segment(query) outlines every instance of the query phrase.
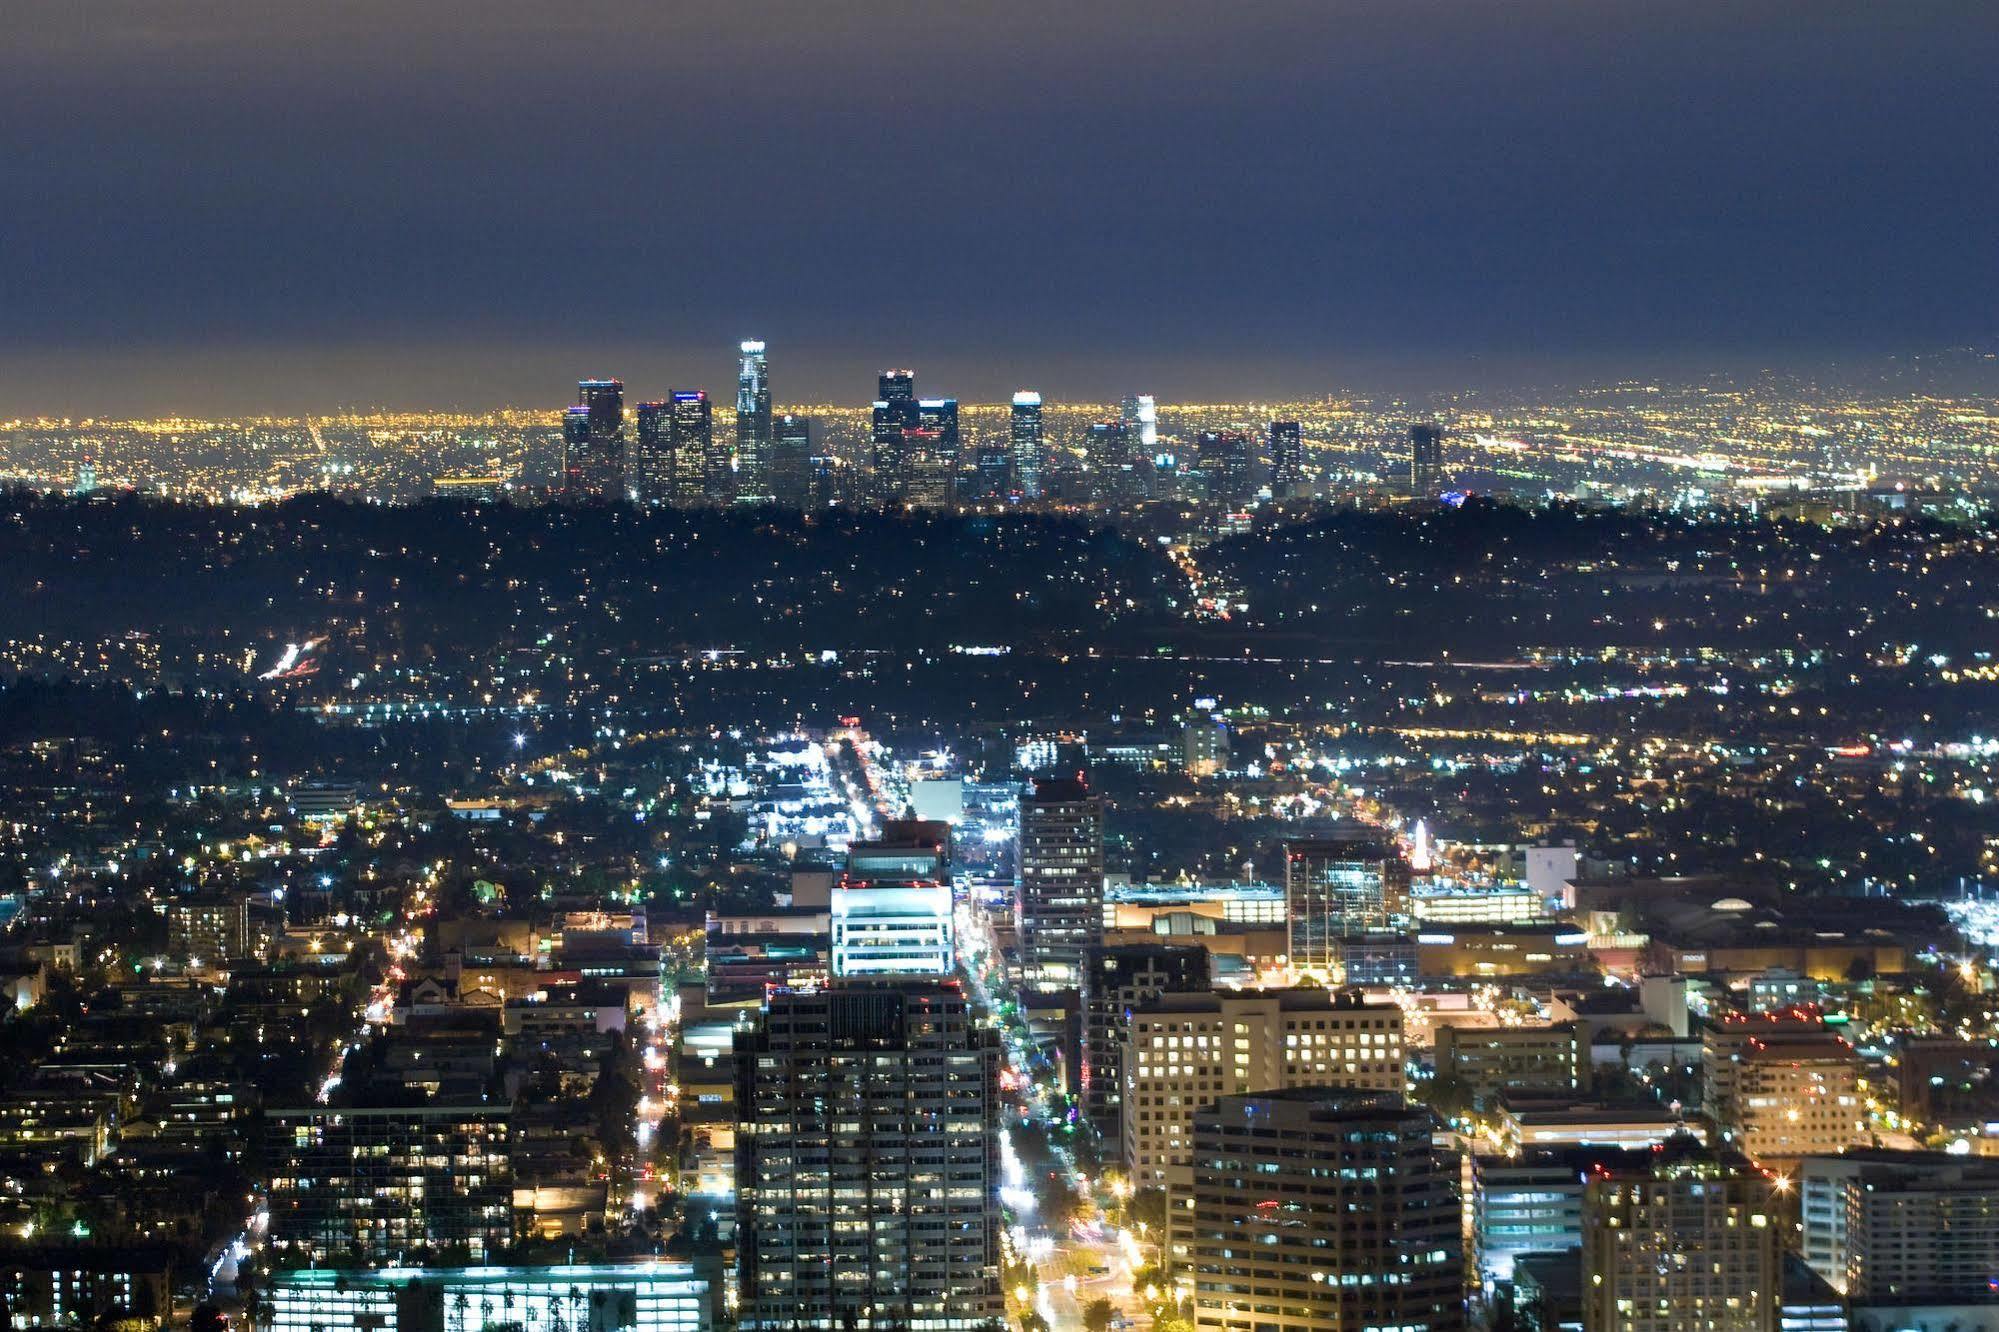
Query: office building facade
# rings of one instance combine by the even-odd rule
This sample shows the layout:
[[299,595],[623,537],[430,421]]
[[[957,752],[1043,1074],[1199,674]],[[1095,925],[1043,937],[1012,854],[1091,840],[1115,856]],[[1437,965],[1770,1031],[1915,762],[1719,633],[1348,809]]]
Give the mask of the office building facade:
[[1122,1106],[1130,1013],[1164,993],[1205,991],[1211,987],[1208,951],[1199,945],[1160,944],[1100,945],[1089,950],[1083,974],[1080,1000],[1084,1021],[1080,1081],[1083,1113],[1105,1143],[1104,1156],[1114,1160],[1122,1158]]
[[1043,498],[1043,466],[1045,445],[1041,394],[1031,390],[1022,390],[1013,394],[1009,422],[1010,436],[1011,491],[1023,500],[1032,501]]
[[744,340],[739,345],[739,373],[736,406],[736,435],[728,499],[748,503],[765,503],[772,498],[770,473],[773,442],[773,421],[766,346],[762,340]]
[[906,1332],[967,1332],[994,1327],[1003,1317],[1000,1281],[998,1037],[976,1019],[962,992],[952,983],[904,981],[833,988],[816,994],[777,994],[755,1030],[736,1041],[736,1172],[741,1329],[756,1332],[809,1327]]
[[1019,857],[1016,884],[1015,917],[1023,973],[1029,980],[1049,984],[1079,985],[1087,949],[1101,942],[1104,864],[1104,807],[1079,777],[1036,780],[1019,801]]
[[1170,1196],[1184,1190],[1194,1114],[1221,1096],[1302,1087],[1338,1087],[1401,1093],[1406,1088],[1404,1018],[1399,1006],[1366,1002],[1358,992],[1297,989],[1165,994],[1130,1011],[1124,1065],[1122,1137],[1127,1174],[1135,1186],[1167,1188]]
[[1225,1095],[1193,1117],[1188,1207],[1173,1214],[1172,1239],[1177,1271],[1191,1282],[1195,1326],[1203,1332],[1337,1332],[1392,1328],[1410,1332],[1448,1332],[1465,1326],[1462,1208],[1456,1186],[1457,1164],[1432,1148],[1432,1115],[1399,1094],[1302,1088],[1247,1095]]
[[1273,498],[1281,500],[1301,497],[1308,493],[1303,469],[1304,458],[1301,427],[1298,421],[1270,421],[1267,430],[1267,446],[1271,464],[1270,489]]
[[[1294,971],[1340,983],[1381,983],[1372,974],[1349,974],[1349,953],[1366,954],[1371,941],[1386,950],[1401,934],[1409,913],[1407,864],[1380,842],[1357,838],[1293,841],[1285,844],[1287,913],[1290,935],[1289,961]],[[1413,938],[1405,941],[1413,954]]]

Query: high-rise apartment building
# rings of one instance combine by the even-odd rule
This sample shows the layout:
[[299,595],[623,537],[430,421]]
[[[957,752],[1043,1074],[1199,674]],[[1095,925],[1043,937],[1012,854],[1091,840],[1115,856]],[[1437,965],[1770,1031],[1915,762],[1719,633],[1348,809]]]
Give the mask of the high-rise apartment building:
[[316,1264],[351,1263],[370,1265],[440,1261],[455,1253],[480,1264],[507,1250],[515,1238],[508,1106],[425,1104],[387,1107],[320,1106],[266,1111],[270,1240],[280,1254]]
[[1208,951],[1197,944],[1162,944],[1101,945],[1088,951],[1080,995],[1084,1026],[1080,1080],[1082,1110],[1105,1144],[1105,1155],[1111,1159],[1121,1158],[1122,1112],[1125,1052],[1129,1044],[1129,1013],[1165,993],[1203,991],[1211,988]]
[[1298,421],[1274,421],[1269,422],[1267,442],[1271,465],[1270,489],[1273,497],[1280,500],[1299,497],[1306,492],[1303,465],[1304,458],[1301,428]]
[[748,1332],[850,1327],[858,1332],[971,1332],[996,1327],[1003,1317],[1000,1277],[998,1034],[978,1022],[961,990],[949,982],[904,981],[839,987],[813,994],[775,994],[759,1026],[736,1041],[736,1168],[741,1328]]
[[1733,1153],[1716,1153],[1676,1139],[1633,1168],[1606,1168],[1592,1174],[1585,1196],[1583,1258],[1584,1328],[1590,1332],[1768,1332],[1775,1328],[1781,1290],[1779,1219],[1772,1205],[1770,1179]]
[[1170,1196],[1184,1189],[1193,1114],[1221,1096],[1299,1087],[1341,1087],[1402,1093],[1406,1086],[1403,1010],[1392,1004],[1370,1004],[1356,991],[1300,989],[1165,993],[1130,1010],[1123,1070],[1122,1134],[1128,1175],[1136,1186],[1167,1188]]
[[1406,1332],[1448,1332],[1465,1326],[1463,1225],[1455,1162],[1432,1147],[1432,1115],[1399,1095],[1313,1088],[1222,1096],[1193,1117],[1190,1177],[1184,1208],[1175,1208],[1171,1227],[1176,1271],[1191,1281],[1195,1326],[1203,1332],[1343,1332],[1391,1328]]
[[1015,918],[1023,970],[1029,980],[1057,984],[1079,984],[1087,950],[1102,940],[1104,857],[1104,804],[1079,777],[1038,779],[1019,801],[1019,854],[1016,887]]
[[1365,836],[1286,842],[1286,890],[1290,964],[1295,971],[1345,983],[1382,983],[1395,977],[1372,974],[1380,968],[1367,965],[1389,956],[1409,913],[1409,872],[1406,863],[1390,848]]
[[1020,390],[1012,396],[1010,420],[1011,488],[1022,500],[1037,500],[1043,498],[1044,435],[1041,394],[1031,390]]
[[804,510],[824,506],[824,501],[815,500],[811,418],[785,413],[774,421],[770,469],[770,487],[773,500],[784,507]]
[[1442,428],[1436,424],[1419,423],[1411,426],[1409,432],[1410,454],[1410,482],[1412,493],[1421,498],[1434,499],[1442,490]]
[[729,498],[740,502],[761,503],[771,499],[771,472],[773,437],[772,404],[765,343],[760,340],[741,341],[736,409],[736,438]]

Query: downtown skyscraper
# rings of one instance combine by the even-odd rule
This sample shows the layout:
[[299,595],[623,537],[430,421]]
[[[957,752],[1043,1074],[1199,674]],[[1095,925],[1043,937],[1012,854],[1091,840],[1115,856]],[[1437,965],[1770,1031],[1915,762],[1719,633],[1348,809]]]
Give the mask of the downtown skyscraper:
[[579,381],[577,402],[564,416],[564,491],[569,497],[616,501],[625,497],[625,444],[623,418],[623,382],[613,379],[587,379]]
[[753,503],[766,502],[772,497],[770,471],[773,450],[772,407],[765,342],[758,340],[741,341],[736,411],[736,438],[729,498],[738,502]]
[[1267,443],[1271,466],[1270,495],[1279,500],[1299,497],[1304,493],[1303,448],[1300,422],[1294,420],[1272,420],[1268,426]]
[[947,508],[955,504],[959,448],[959,413],[956,399],[916,399],[913,370],[893,369],[881,372],[871,418],[871,439],[877,499],[929,508]]
[[1020,390],[1012,396],[1010,423],[1010,446],[1013,490],[1023,500],[1039,500],[1043,494],[1044,437],[1041,394],[1031,390]]
[[846,1327],[862,1332],[969,1332],[998,1326],[1004,1313],[1000,1287],[1000,1050],[998,1034],[978,1021],[958,984],[938,979],[843,984],[817,993],[775,993],[758,1028],[736,1038],[738,1272],[743,1332]]

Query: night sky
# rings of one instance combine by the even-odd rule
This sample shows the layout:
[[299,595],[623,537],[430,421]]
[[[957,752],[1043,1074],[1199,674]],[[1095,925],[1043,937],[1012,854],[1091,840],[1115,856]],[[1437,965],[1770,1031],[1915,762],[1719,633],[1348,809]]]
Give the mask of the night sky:
[[556,403],[579,373],[621,373],[637,392],[729,384],[736,338],[767,337],[779,400],[864,400],[877,365],[915,364],[921,389],[988,401],[1023,383],[1071,398],[1145,389],[1173,398],[1314,393],[1394,376],[1437,381],[1882,355],[1992,339],[1999,310],[1999,10],[1990,0],[1562,0],[1400,0],[1193,4],[1167,0],[792,0],[0,0],[0,414]]

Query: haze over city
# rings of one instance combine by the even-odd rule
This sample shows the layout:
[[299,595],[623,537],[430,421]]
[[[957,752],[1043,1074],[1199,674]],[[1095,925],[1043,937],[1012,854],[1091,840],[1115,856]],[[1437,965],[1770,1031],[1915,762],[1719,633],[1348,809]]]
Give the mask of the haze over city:
[[0,1332],[1999,1332],[1999,172],[1999,9],[1988,2],[1189,0],[737,0],[0,0]]

